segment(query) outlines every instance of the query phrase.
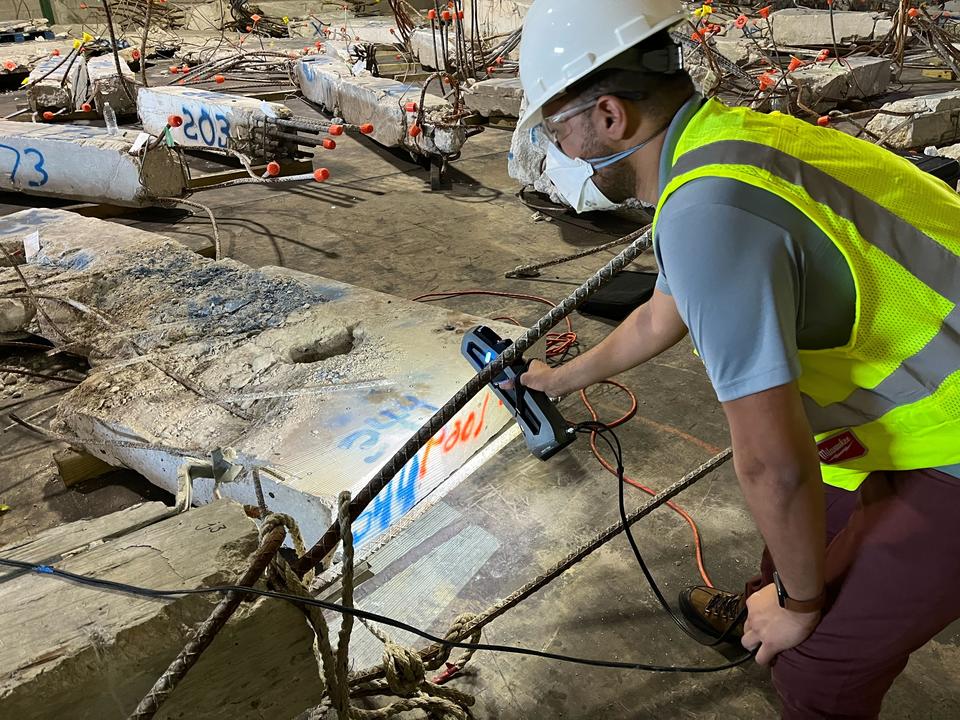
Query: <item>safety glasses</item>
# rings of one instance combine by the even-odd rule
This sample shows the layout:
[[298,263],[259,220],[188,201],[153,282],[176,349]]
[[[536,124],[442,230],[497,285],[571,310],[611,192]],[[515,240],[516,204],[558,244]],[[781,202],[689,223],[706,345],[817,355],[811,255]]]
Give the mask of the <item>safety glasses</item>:
[[599,99],[599,96],[591,99],[574,105],[549,116],[545,116],[540,125],[544,135],[548,141],[559,147],[561,139],[559,134],[560,127],[568,120],[591,109]]

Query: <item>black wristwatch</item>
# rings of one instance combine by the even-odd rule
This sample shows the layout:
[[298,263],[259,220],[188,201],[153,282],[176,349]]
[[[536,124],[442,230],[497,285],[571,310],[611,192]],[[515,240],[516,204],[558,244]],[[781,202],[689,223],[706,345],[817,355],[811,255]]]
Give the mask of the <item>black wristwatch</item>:
[[773,571],[773,579],[777,594],[780,607],[794,612],[807,613],[821,611],[825,603],[825,589],[815,598],[807,600],[797,600],[789,596],[777,571]]

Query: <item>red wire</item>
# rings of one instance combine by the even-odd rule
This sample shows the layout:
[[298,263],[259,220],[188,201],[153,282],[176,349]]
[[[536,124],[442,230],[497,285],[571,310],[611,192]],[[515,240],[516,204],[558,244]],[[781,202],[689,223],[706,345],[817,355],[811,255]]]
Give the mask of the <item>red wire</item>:
[[[697,524],[685,510],[672,501],[667,501],[666,505],[683,518],[690,527],[694,538],[696,559],[699,572],[703,580],[708,587],[714,587],[705,566],[701,538]],[[605,380],[596,384],[606,384],[614,386],[626,393],[631,401],[631,407],[625,415],[610,423],[604,423],[609,427],[615,427],[631,419],[636,413],[638,404],[635,394],[627,387],[615,381]],[[593,431],[590,435],[590,444],[591,450],[596,458],[607,471],[616,476],[618,471],[601,455],[596,441],[597,433]],[[656,491],[629,477],[624,474],[623,481],[652,496],[657,495]],[[594,421],[599,421],[598,413],[588,399],[585,390],[580,390],[580,397]]]
[[[539,302],[555,308],[555,303],[545,298],[533,295],[484,290],[455,291],[428,293],[413,298],[414,301],[430,301],[454,297],[473,295],[501,297]],[[564,355],[578,340],[569,316],[564,318],[568,331],[559,333],[551,332],[546,335],[546,356],[551,357]],[[691,516],[676,503],[669,501],[665,505],[683,518],[690,527],[694,538],[696,559],[700,575],[708,587],[714,587],[704,564],[702,545],[699,529]],[[631,401],[631,406],[626,414],[610,423],[606,423],[608,427],[614,428],[630,420],[637,413],[638,403],[635,394],[626,386],[611,380],[605,380],[600,383],[614,386],[626,393]],[[618,471],[601,455],[596,442],[597,432],[590,434],[590,445],[592,453],[606,470],[616,476]],[[629,477],[624,475],[623,481],[652,496],[656,496],[656,491]],[[599,420],[599,416],[587,397],[585,390],[580,390],[580,397],[595,422]],[[508,317],[492,318],[506,321],[521,325],[515,319]]]
[[[430,301],[460,296],[477,295],[500,297],[539,302],[555,308],[555,303],[543,297],[532,295],[483,290],[458,291],[429,293],[413,298],[414,301]],[[546,357],[555,357],[565,355],[577,341],[577,336],[573,329],[569,315],[565,320],[567,327],[567,332],[550,332],[546,334]],[[504,319],[519,325],[517,321],[511,318],[493,318],[497,319]]]

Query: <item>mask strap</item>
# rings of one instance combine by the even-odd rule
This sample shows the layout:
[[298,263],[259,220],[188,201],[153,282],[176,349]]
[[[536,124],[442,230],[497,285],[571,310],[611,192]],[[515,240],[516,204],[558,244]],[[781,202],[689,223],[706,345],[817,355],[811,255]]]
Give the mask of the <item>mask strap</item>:
[[637,145],[622,151],[606,156],[584,160],[592,166],[594,170],[599,170],[614,164],[627,157],[646,146],[662,133],[670,126],[668,122],[647,139]]

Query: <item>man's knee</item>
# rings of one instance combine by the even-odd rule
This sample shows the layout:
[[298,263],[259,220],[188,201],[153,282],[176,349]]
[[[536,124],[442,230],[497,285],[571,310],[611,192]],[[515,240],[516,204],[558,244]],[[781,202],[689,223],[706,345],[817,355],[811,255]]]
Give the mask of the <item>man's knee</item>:
[[878,717],[884,696],[894,680],[906,664],[906,659],[884,668],[848,660],[815,658],[803,651],[802,646],[779,655],[772,669],[772,679],[783,706],[783,720],[872,720]]

